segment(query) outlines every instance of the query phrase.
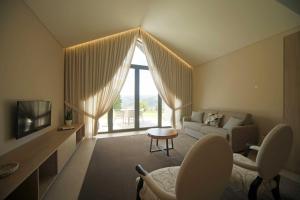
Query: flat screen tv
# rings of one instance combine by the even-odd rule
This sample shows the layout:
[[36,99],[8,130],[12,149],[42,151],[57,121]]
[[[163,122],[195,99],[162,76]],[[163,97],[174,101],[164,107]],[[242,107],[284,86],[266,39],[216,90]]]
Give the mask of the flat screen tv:
[[16,139],[23,137],[51,125],[51,102],[49,101],[43,101],[39,100],[37,101],[17,101],[17,124]]

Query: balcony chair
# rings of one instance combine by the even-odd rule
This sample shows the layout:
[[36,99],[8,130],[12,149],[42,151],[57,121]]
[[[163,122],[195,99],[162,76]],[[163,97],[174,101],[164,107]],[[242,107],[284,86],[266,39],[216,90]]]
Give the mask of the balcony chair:
[[261,146],[250,146],[248,149],[258,151],[257,156],[255,162],[244,156],[240,154],[234,154],[233,159],[234,164],[233,169],[232,175],[230,183],[234,188],[238,188],[238,190],[248,193],[248,200],[256,200],[258,195],[269,195],[271,191],[274,200],[279,200],[280,198],[279,183],[280,185],[280,177],[279,172],[284,166],[288,159],[292,145],[293,137],[292,129],[288,125],[284,124],[280,124],[275,126],[264,139]]
[[137,186],[137,199],[150,200],[209,200],[214,200],[219,199],[224,190],[224,189],[228,182],[232,171],[233,161],[233,154],[231,148],[228,143],[223,137],[215,135],[206,135],[195,143],[188,152],[180,166],[162,168],[149,173],[143,169],[141,165],[137,165],[136,168],[141,177],[137,178],[138,185]]

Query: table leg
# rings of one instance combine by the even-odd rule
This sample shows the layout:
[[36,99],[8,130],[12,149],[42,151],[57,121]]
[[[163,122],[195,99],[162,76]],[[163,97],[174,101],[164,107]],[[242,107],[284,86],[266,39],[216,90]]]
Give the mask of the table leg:
[[166,139],[166,146],[167,156],[169,156],[169,150],[168,139]]
[[158,146],[158,139],[156,139],[156,146]]
[[174,148],[173,139],[172,137],[171,141],[172,145],[172,150]]
[[150,146],[150,152],[152,152],[152,143],[153,139],[151,137]]

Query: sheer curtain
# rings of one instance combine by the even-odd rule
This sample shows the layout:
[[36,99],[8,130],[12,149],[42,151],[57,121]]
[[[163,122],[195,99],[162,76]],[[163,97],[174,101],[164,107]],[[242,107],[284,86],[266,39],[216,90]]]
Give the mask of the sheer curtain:
[[140,29],[140,37],[143,43],[144,50],[147,60],[149,67],[151,73],[156,86],[160,95],[165,102],[172,110],[172,125],[176,128],[180,121],[181,116],[185,115],[189,115],[191,113],[192,91],[192,68],[191,66],[168,49],[152,36],[146,32]]
[[65,49],[65,104],[70,107],[75,111],[74,120],[78,122],[84,122],[86,127],[86,133],[89,138],[97,134],[98,130],[98,122],[100,117],[109,111],[119,94],[121,90],[129,70],[136,42],[139,33],[139,29],[134,29],[100,39]]

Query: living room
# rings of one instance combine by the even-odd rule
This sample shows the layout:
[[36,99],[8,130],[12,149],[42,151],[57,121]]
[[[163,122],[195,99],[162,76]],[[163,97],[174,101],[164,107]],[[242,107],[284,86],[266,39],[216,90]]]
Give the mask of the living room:
[[[281,199],[298,199],[300,195],[300,142],[299,87],[300,7],[297,1],[218,1],[117,1],[78,1],[1,0],[0,5],[0,36],[1,40],[0,69],[0,166],[0,199],[214,199]],[[244,174],[243,166],[253,175],[246,188],[239,188],[230,184],[240,182],[235,174]],[[39,111],[45,111],[37,126],[25,126],[31,123],[37,105]],[[278,166],[270,178],[260,165],[266,161],[268,173]],[[182,178],[192,167],[198,171],[186,179]],[[188,181],[175,189],[177,172],[179,179]],[[155,174],[166,168],[169,173]],[[263,159],[268,150],[270,158]],[[171,188],[164,187],[168,182]],[[217,149],[211,149],[218,143]]]

